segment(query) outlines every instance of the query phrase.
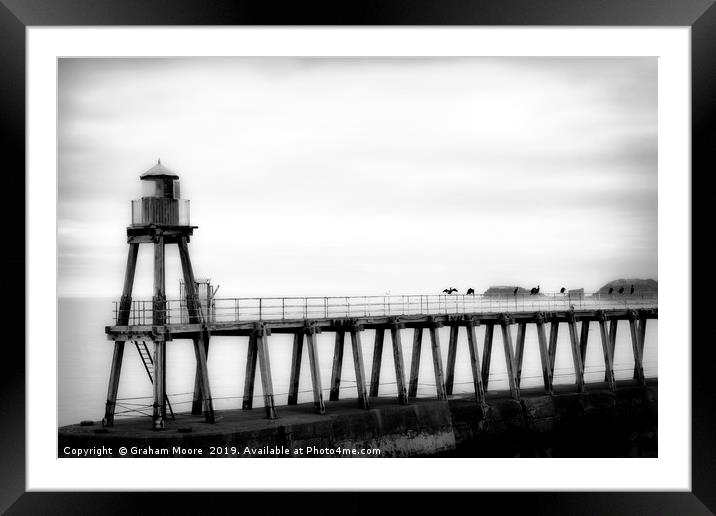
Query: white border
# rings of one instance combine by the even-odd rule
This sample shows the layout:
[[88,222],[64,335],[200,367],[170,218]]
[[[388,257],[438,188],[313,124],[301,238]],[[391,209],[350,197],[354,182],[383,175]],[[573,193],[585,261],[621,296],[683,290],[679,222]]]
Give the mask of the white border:
[[[691,329],[690,324],[690,31],[689,27],[655,28],[235,28],[32,28],[28,28],[27,239],[27,490],[234,490],[238,489],[327,490],[411,490],[434,489],[489,490],[690,490],[690,400]],[[659,331],[659,459],[397,459],[387,460],[257,459],[251,460],[57,459],[56,406],[56,302],[48,286],[56,284],[56,59],[61,56],[150,56],[288,55],[301,56],[659,56],[659,276],[661,295]]]

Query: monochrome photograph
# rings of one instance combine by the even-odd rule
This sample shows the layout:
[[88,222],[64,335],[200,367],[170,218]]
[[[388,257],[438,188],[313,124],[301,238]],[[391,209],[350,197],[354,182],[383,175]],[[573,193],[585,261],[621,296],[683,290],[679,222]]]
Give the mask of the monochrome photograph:
[[653,57],[153,57],[59,58],[57,62],[57,358],[58,457],[177,458],[447,458],[658,457],[658,58]]

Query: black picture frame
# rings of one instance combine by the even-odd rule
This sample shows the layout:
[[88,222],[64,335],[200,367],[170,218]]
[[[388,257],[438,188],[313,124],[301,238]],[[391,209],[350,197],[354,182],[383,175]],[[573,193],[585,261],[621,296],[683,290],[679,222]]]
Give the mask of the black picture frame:
[[[559,0],[536,2],[532,0],[430,0],[375,0],[324,3],[284,0],[264,3],[224,0],[0,0],[0,121],[6,191],[19,200],[24,198],[25,147],[25,29],[32,26],[179,25],[426,25],[465,26],[480,25],[659,26],[691,26],[692,78],[692,192],[705,194],[704,180],[714,169],[716,94],[716,8],[711,0]],[[468,500],[475,510],[493,502],[511,510],[522,504],[524,510],[554,514],[606,513],[615,514],[654,513],[708,514],[716,511],[716,395],[711,370],[716,362],[713,344],[692,336],[692,488],[691,492],[479,493],[480,501]],[[206,505],[205,495],[189,499],[186,493],[25,493],[25,351],[13,334],[7,334],[3,351],[0,396],[0,510],[13,514],[103,514],[132,512],[147,508],[148,503],[159,503],[165,512],[182,512]],[[346,499],[334,500],[335,494],[323,494],[315,512],[322,512],[321,507],[351,513],[363,513],[375,506],[375,498],[364,494],[352,493]],[[25,227],[15,220],[5,224],[7,241],[16,243],[16,250],[7,253],[8,271],[19,269],[21,256],[26,276],[32,274],[25,262]],[[692,235],[709,235],[708,217],[693,211]],[[401,502],[404,510],[412,510],[409,506],[424,507],[425,499],[415,492]],[[266,500],[261,494],[242,494],[242,506],[247,508]],[[692,320],[700,321],[707,304],[685,299],[693,309]],[[294,493],[286,503],[295,506],[310,503],[305,493]],[[226,503],[229,494],[211,494],[211,506]],[[693,263],[692,276],[704,278],[706,270]],[[19,320],[20,314],[11,313],[9,317]],[[271,494],[271,505],[275,508],[276,498]]]

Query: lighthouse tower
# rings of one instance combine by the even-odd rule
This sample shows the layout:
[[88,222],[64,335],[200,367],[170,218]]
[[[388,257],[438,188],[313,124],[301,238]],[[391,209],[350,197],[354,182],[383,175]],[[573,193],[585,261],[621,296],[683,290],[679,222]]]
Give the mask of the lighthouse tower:
[[[196,331],[191,333],[197,361],[195,398],[202,410],[206,421],[214,423],[214,414],[206,362],[206,346],[209,337],[196,288],[196,284],[188,250],[188,242],[196,226],[191,226],[189,218],[189,201],[180,198],[179,176],[168,169],[158,160],[157,164],[140,176],[142,183],[142,197],[132,201],[131,225],[127,227],[128,256],[123,291],[117,316],[117,326],[128,326],[132,304],[132,294],[139,244],[152,244],[154,249],[154,269],[151,325],[146,333],[154,343],[153,373],[153,429],[158,430],[165,428],[166,414],[166,342],[168,315],[165,291],[165,245],[177,244],[179,251],[185,288],[184,292],[190,325],[195,327]],[[103,426],[113,426],[125,341],[115,340]]]

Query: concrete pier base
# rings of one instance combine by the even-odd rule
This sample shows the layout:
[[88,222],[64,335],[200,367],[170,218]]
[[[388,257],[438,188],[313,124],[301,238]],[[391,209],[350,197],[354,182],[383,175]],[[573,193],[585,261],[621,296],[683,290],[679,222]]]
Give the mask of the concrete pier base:
[[[353,399],[326,402],[326,414],[316,414],[313,403],[277,407],[278,419],[268,420],[261,409],[216,411],[216,424],[207,424],[201,416],[177,413],[175,421],[169,421],[164,432],[152,432],[145,418],[119,419],[112,428],[102,428],[101,423],[65,426],[59,429],[59,457],[76,457],[80,450],[96,450],[104,447],[104,457],[248,457],[365,456],[360,450],[381,450],[372,456],[393,457],[443,456],[450,457],[600,457],[657,456],[657,380],[651,379],[641,388],[632,381],[619,382],[613,392],[607,384],[588,384],[585,393],[576,393],[573,386],[555,386],[553,396],[546,395],[543,389],[522,389],[520,401],[511,398],[509,390],[486,393],[486,408],[481,407],[471,394],[452,395],[448,400],[416,399],[409,405],[397,404],[394,397],[370,398],[370,409],[359,409]],[[121,455],[120,446],[128,449],[126,455]]]

